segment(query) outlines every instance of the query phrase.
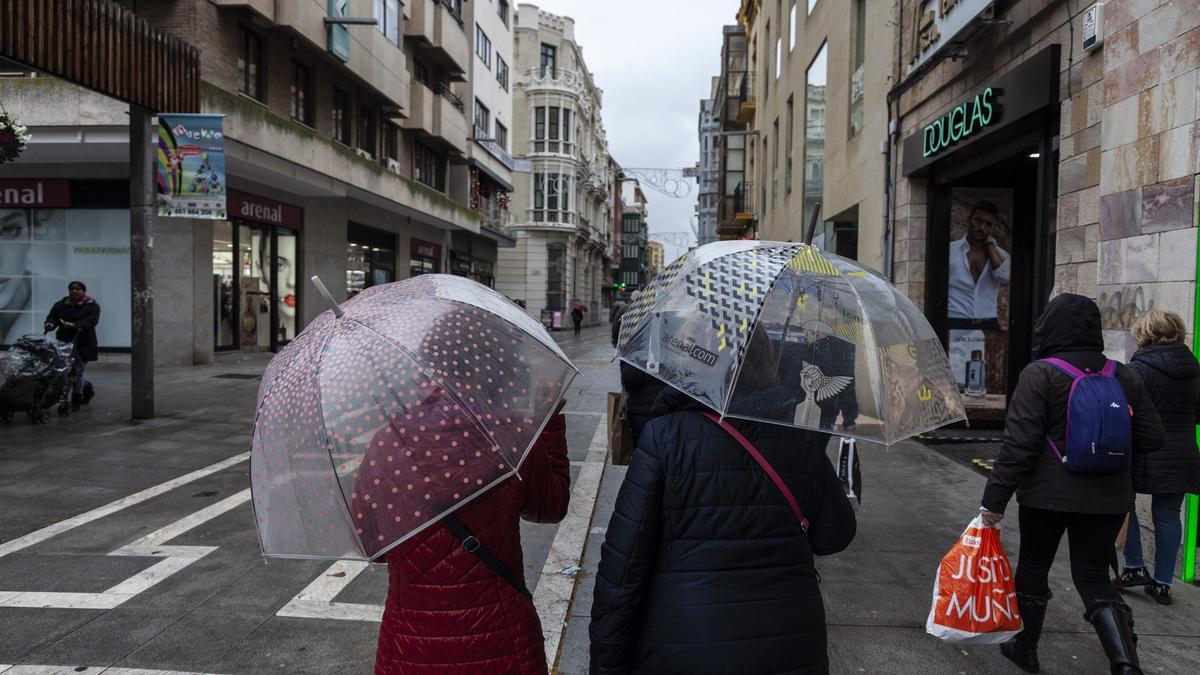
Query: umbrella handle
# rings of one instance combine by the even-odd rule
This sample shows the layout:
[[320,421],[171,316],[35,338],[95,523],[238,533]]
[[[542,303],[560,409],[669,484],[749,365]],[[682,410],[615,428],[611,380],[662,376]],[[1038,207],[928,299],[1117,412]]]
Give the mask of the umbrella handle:
[[310,278],[315,287],[322,297],[328,302],[337,318],[342,318],[345,314],[321,279],[316,274]]

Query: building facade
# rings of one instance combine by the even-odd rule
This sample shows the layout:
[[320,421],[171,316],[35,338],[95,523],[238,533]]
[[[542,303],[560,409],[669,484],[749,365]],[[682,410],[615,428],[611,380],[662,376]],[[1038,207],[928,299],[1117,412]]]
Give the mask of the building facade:
[[749,212],[761,239],[802,242],[815,222],[813,243],[829,251],[883,268],[884,198],[880,188],[887,167],[880,149],[887,135],[886,101],[892,57],[890,49],[866,49],[869,44],[885,45],[893,43],[890,3],[849,0],[844,2],[793,0],[743,0],[738,15],[747,40],[746,86],[740,87],[736,121],[746,124],[751,133],[745,146],[746,191],[751,194]]
[[749,46],[745,29],[739,25],[723,26],[721,56],[721,67],[715,99],[715,106],[719,124],[718,163],[717,234],[720,239],[754,239],[757,234],[757,224],[754,187],[748,165],[753,148],[753,131],[748,123],[754,119],[757,103],[754,91],[754,74],[749,68]]
[[497,289],[523,304],[529,313],[552,328],[564,328],[571,303],[577,300],[589,308],[585,322],[597,323],[603,320],[604,288],[609,277],[611,254],[610,227],[615,201],[612,188],[611,161],[601,114],[602,92],[595,84],[575,40],[573,19],[544,12],[534,5],[522,4],[517,8],[514,51],[518,77],[514,94],[514,155],[529,163],[529,173],[519,178],[513,196],[510,232],[517,245],[501,252]]
[[[210,362],[216,350],[277,350],[326,307],[303,280],[318,274],[340,301],[368,286],[428,272],[452,272],[493,284],[497,248],[513,241],[481,222],[479,202],[472,203],[471,162],[492,162],[474,152],[481,136],[470,137],[472,44],[461,1],[350,0],[345,16],[375,18],[376,26],[328,27],[325,19],[341,5],[301,2],[179,0],[171,3],[138,3],[135,12],[159,29],[194,40],[201,60],[201,112],[224,114],[228,221],[157,218],[154,237],[155,353],[161,364]],[[0,204],[4,218],[22,220],[59,238],[62,255],[44,246],[26,256],[24,273],[52,288],[62,275],[62,260],[83,279],[105,307],[100,346],[118,349],[129,347],[128,133],[125,106],[57,79],[16,71],[0,80],[0,96],[9,111],[30,125],[34,140],[20,162],[3,166],[0,181],[41,181],[45,194],[69,197],[33,205]],[[29,299],[27,311],[7,311],[9,337],[27,330],[49,298]]]
[[[514,82],[513,31],[514,11],[508,0],[478,0],[464,4],[465,23],[472,28],[468,32],[472,51],[470,79],[472,114],[471,135],[467,154],[470,208],[480,214],[481,226],[502,232],[510,225],[511,217],[509,206],[513,186],[515,165],[511,153],[510,137],[513,126],[513,94]],[[467,269],[475,262],[471,259],[461,260],[456,257],[451,263],[452,268]]]
[[653,279],[664,268],[664,247],[662,243],[654,241],[649,241],[646,246],[647,250],[647,283]]
[[[719,149],[721,138],[721,123],[717,110],[715,98],[701,99],[698,120],[698,131],[700,155],[697,167],[698,196],[695,211],[697,222],[697,233],[698,245],[703,245],[718,240],[717,229],[717,216],[719,192]],[[719,78],[714,78],[713,89],[714,98],[719,82]]]
[[945,3],[904,0],[894,18],[900,35],[890,116],[899,129],[891,141],[894,211],[893,280],[920,304],[949,347],[951,363],[965,391],[967,365],[982,361],[986,378],[965,399],[971,420],[999,420],[1033,343],[1033,321],[1055,292],[1076,292],[1096,299],[1100,304],[1109,356],[1125,361],[1133,350],[1128,330],[1135,316],[1151,307],[1176,311],[1191,325],[1195,314],[1197,158],[1200,154],[1196,83],[1200,70],[1200,4],[1112,1],[1098,18],[1089,6],[1059,0]]
[[620,275],[617,281],[622,300],[629,300],[633,293],[645,287],[648,282],[647,276],[648,266],[648,209],[645,195],[636,179],[625,179],[621,185],[622,197],[622,220],[620,240]]

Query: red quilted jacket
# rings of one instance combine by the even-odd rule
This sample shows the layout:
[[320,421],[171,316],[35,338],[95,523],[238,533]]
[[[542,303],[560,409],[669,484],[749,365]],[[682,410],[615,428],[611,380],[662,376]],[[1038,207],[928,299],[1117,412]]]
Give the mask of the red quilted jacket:
[[[541,625],[532,603],[464,547],[444,524],[422,532],[386,555],[389,572],[389,589],[378,644],[375,670],[376,674],[445,673],[547,673]],[[456,512],[462,524],[518,576],[524,573],[519,527],[520,519],[549,523],[560,521],[566,514],[570,492],[564,416],[559,414],[550,421],[521,467],[521,480],[511,478]]]

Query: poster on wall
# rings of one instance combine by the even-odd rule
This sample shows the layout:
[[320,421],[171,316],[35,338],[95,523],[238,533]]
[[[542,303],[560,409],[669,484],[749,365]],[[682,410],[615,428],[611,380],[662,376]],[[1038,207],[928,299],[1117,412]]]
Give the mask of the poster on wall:
[[129,213],[123,210],[73,209],[0,209],[0,344],[7,345],[24,335],[43,333],[43,321],[53,304],[67,295],[69,281],[81,281],[102,308],[101,320],[97,327],[98,343],[103,348],[126,348],[130,346],[130,310]]
[[162,217],[180,217],[226,220],[226,183],[222,115],[180,114],[159,114],[158,119],[158,146],[155,167],[158,213]]
[[1008,336],[1010,308],[1009,287],[1012,263],[1010,254],[1013,230],[1013,195],[1011,189],[971,187],[951,189],[950,243],[948,253],[948,298],[949,358],[970,419],[1002,419],[1005,410]]

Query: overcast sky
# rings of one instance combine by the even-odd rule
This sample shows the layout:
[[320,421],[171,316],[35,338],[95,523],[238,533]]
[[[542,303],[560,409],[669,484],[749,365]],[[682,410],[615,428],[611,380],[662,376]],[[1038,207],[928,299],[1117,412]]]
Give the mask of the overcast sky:
[[[709,97],[712,76],[719,74],[722,25],[736,23],[737,0],[543,0],[533,3],[544,11],[574,18],[577,43],[583,48],[584,60],[604,93],[602,113],[611,154],[625,167],[678,169],[694,165],[699,159],[697,128],[700,99]],[[695,180],[689,180],[691,191],[684,199],[671,198],[647,189],[650,231],[655,232],[692,232],[688,220],[693,217],[697,193]],[[687,250],[666,245],[665,255],[667,263]]]

